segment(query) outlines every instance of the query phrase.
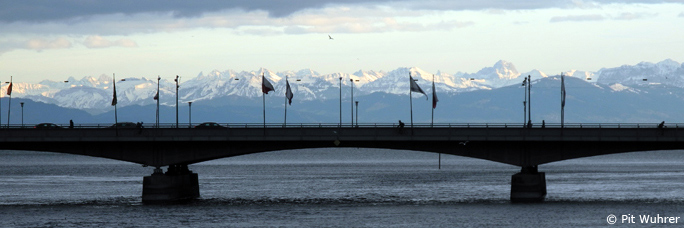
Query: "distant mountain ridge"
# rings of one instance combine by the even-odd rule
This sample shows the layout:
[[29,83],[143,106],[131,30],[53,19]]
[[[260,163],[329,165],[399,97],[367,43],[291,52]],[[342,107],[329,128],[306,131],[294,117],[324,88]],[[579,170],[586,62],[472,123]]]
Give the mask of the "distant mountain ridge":
[[[500,60],[491,67],[486,67],[475,73],[460,73],[450,74],[442,72],[433,73],[427,72],[417,67],[403,67],[388,72],[380,71],[358,71],[351,74],[345,73],[321,74],[311,69],[292,71],[274,72],[264,68],[254,71],[214,70],[207,73],[201,72],[195,77],[186,80],[182,76],[178,94],[180,103],[215,100],[224,97],[257,98],[261,96],[261,74],[274,84],[276,94],[282,95],[285,91],[285,78],[288,78],[295,94],[295,102],[338,99],[342,83],[342,97],[350,97],[351,80],[354,80],[354,96],[362,96],[380,92],[397,95],[407,95],[409,86],[408,77],[410,71],[424,91],[431,93],[431,84],[434,79],[436,89],[441,94],[456,94],[469,91],[488,90],[521,84],[522,77],[530,75],[534,81],[550,76],[538,70],[522,73],[518,72],[513,63]],[[109,112],[112,96],[112,77],[106,74],[98,77],[87,76],[79,80],[72,77],[66,82],[58,82],[46,80],[35,84],[25,83],[14,83],[13,98],[24,98],[68,108],[80,109],[93,113]],[[668,59],[657,63],[644,62],[634,65],[625,65],[613,68],[604,68],[596,72],[571,70],[562,73],[568,76],[603,85],[615,90],[623,90],[627,88],[656,84],[684,88],[684,64]],[[143,105],[155,104],[153,98],[157,91],[157,79],[127,77],[117,76],[118,106]],[[161,104],[167,106],[174,106],[176,93],[175,83],[172,78],[164,78],[159,83]],[[7,85],[2,85],[0,95],[6,97]]]

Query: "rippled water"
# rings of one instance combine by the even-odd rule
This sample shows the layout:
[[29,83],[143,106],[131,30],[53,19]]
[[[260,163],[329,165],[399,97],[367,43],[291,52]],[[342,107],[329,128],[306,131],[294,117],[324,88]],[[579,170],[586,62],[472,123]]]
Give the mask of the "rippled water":
[[199,174],[201,199],[188,203],[164,205],[145,205],[141,203],[142,177],[152,173],[152,168],[118,161],[80,156],[37,152],[0,151],[0,226],[25,226],[36,227],[129,226],[252,227],[256,226],[355,227],[399,227],[510,226],[519,227],[542,226],[550,227],[565,226],[605,226],[608,214],[659,214],[663,216],[684,216],[684,151],[636,153],[603,156],[558,162],[540,166],[540,171],[546,172],[548,193],[547,202],[540,204],[510,204],[510,176],[519,171],[519,167],[442,154],[442,169],[437,169],[437,154],[419,152],[365,149],[316,149],[272,152],[217,160],[191,165],[190,169]]

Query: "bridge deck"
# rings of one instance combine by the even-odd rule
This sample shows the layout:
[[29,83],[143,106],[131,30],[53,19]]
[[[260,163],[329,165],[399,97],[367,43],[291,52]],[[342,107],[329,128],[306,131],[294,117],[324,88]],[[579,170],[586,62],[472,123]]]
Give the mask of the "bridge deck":
[[173,164],[186,164],[245,154],[287,149],[338,147],[363,147],[413,150],[444,153],[479,158],[516,165],[533,165],[580,157],[622,152],[656,150],[684,149],[684,132],[677,125],[659,129],[656,124],[645,125],[588,125],[567,125],[565,129],[551,125],[545,128],[523,128],[518,125],[495,125],[421,126],[398,128],[386,125],[380,126],[339,127],[332,125],[301,125],[296,127],[277,125],[244,125],[240,127],[192,129],[188,128],[119,128],[30,129],[24,128],[0,129],[0,149],[46,151],[80,154],[128,161],[155,166],[163,166]]

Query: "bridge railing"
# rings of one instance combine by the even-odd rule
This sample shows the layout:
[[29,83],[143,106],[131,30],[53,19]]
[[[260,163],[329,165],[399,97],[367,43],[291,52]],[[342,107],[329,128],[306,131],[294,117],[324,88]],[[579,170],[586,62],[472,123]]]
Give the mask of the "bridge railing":
[[[290,123],[286,124],[270,123],[265,124],[261,123],[219,123],[220,126],[228,128],[323,128],[334,128],[339,127],[348,128],[352,127],[365,128],[394,128],[399,127],[398,123],[368,123],[354,124],[344,123],[340,125],[339,123]],[[557,123],[542,124],[534,123],[531,128],[627,128],[660,128],[659,123],[570,123],[562,125]],[[433,124],[425,123],[414,123],[413,125],[409,124],[405,124],[404,128],[500,128],[525,128],[526,124],[508,123],[437,123]],[[192,124],[182,123],[178,125],[171,123],[164,123],[157,126],[160,128],[194,128],[198,124]],[[73,128],[84,128],[88,129],[99,128],[112,128],[113,124],[75,124]],[[23,128],[28,129],[32,129],[36,126],[32,124],[11,124],[9,125],[0,125],[0,129],[19,129]],[[682,123],[665,124],[661,127],[668,128],[679,128],[679,125],[684,126]],[[141,125],[145,128],[157,128],[156,124],[146,124]],[[61,128],[69,128],[69,124],[56,124]],[[118,127],[122,129],[127,127]]]

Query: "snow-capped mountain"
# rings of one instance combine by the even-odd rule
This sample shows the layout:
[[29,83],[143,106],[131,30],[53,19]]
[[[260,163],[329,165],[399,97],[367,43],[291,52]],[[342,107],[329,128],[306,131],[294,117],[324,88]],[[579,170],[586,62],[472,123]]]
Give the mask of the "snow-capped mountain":
[[[267,99],[271,97],[282,97],[285,92],[285,82],[287,78],[295,95],[293,102],[339,99],[340,89],[343,97],[350,97],[352,79],[354,87],[354,96],[363,96],[379,92],[396,95],[407,95],[409,90],[409,74],[416,80],[418,85],[429,95],[432,91],[433,79],[438,93],[452,95],[457,93],[480,90],[489,90],[512,85],[519,85],[525,76],[530,75],[533,81],[549,77],[546,73],[536,70],[521,74],[512,63],[500,60],[491,67],[486,67],[474,73],[461,73],[428,72],[416,67],[402,67],[388,72],[380,71],[358,71],[351,74],[343,73],[321,74],[311,69],[292,71],[274,72],[264,68],[253,71],[214,70],[207,73],[201,72],[195,77],[188,78],[180,76],[180,86],[176,88],[175,78],[162,78],[157,85],[157,78],[117,77],[116,82],[111,75],[89,76],[80,79],[70,78],[66,81],[52,81],[46,80],[36,84],[24,83],[13,83],[12,97],[24,98],[70,108],[86,110],[92,113],[99,113],[110,109],[113,92],[112,82],[116,83],[117,97],[119,106],[139,105],[143,106],[156,103],[153,99],[159,85],[161,105],[174,106],[176,101],[176,89],[178,89],[179,102],[210,100],[223,97],[260,98],[261,94],[262,75],[274,85],[275,91],[268,94]],[[633,66],[627,65],[614,68],[604,68],[596,72],[572,70],[563,72],[564,75],[603,85],[616,91],[620,91],[634,87],[657,84],[684,88],[684,64],[668,59],[654,64],[643,62]],[[0,96],[5,97],[8,84],[3,84],[0,90]],[[418,98],[423,95],[415,94]]]
[[620,84],[630,86],[649,84],[661,84],[684,88],[684,65],[670,59],[667,59],[657,63],[642,62],[634,66],[626,65],[615,68],[603,68],[596,73],[597,82],[605,85]]
[[470,79],[481,85],[487,86],[490,88],[497,88],[510,85],[517,84],[522,82],[522,78],[518,79],[521,74],[520,74],[512,63],[500,60],[492,67],[487,67],[482,69],[476,73],[470,74],[463,74],[463,77]]

